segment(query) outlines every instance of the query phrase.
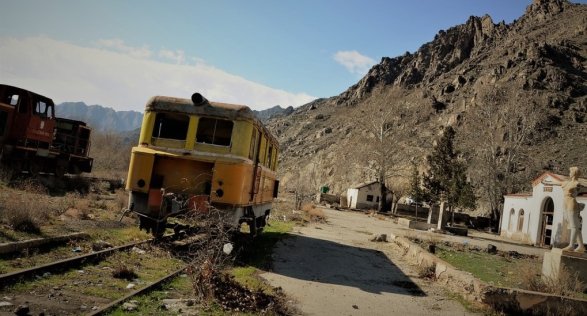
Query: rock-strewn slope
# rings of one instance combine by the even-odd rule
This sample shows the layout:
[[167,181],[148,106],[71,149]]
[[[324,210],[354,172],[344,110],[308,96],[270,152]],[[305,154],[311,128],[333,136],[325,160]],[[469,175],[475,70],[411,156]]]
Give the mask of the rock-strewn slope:
[[358,160],[351,160],[348,154],[366,132],[364,127],[372,109],[369,104],[402,104],[398,114],[403,122],[412,128],[408,135],[411,150],[406,150],[405,165],[411,160],[420,161],[430,151],[433,142],[444,126],[451,125],[457,130],[459,148],[467,159],[473,161],[478,152],[479,112],[482,107],[498,108],[506,105],[529,104],[540,110],[539,125],[533,134],[533,141],[525,146],[525,157],[518,169],[528,181],[545,167],[564,173],[571,164],[587,169],[587,117],[587,5],[572,4],[564,0],[534,0],[522,17],[510,24],[494,23],[489,16],[471,17],[463,24],[438,33],[432,41],[423,45],[418,51],[393,58],[385,57],[356,84],[336,97],[317,100],[296,109],[292,114],[270,120],[270,127],[280,139],[282,151],[280,171],[286,188],[293,186],[298,173],[317,179],[311,183],[328,184],[340,193],[351,184],[373,179],[374,174],[363,166],[368,164],[364,157]]

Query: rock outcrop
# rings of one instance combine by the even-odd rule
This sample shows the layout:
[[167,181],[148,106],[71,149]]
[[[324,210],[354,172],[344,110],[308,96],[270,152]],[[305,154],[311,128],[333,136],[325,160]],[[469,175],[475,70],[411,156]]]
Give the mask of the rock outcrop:
[[[268,123],[280,139],[282,151],[280,166],[284,185],[298,173],[304,175],[313,174],[322,185],[327,184],[340,194],[352,183],[360,183],[374,178],[363,169],[351,166],[344,160],[348,151],[365,131],[363,124],[368,115],[367,106],[374,103],[388,104],[402,103],[401,119],[412,128],[409,134],[414,147],[406,154],[409,159],[420,161],[429,150],[442,127],[452,125],[459,136],[459,150],[474,158],[477,150],[474,136],[480,127],[475,120],[476,114],[482,107],[499,107],[506,103],[529,104],[541,110],[541,123],[533,135],[532,143],[525,144],[527,151],[521,169],[529,179],[544,168],[556,169],[572,165],[587,168],[584,152],[587,145],[587,5],[573,4],[564,0],[533,0],[522,17],[509,24],[503,22],[495,23],[489,16],[471,17],[463,24],[439,32],[432,41],[423,45],[415,52],[392,58],[385,57],[356,84],[337,96],[318,100],[298,108],[289,115],[272,119]],[[392,99],[386,92],[398,90]]]

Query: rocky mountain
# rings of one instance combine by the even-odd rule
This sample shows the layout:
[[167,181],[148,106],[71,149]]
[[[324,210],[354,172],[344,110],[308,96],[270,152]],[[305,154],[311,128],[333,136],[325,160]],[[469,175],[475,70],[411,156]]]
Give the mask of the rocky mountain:
[[252,110],[255,114],[261,121],[265,122],[272,118],[275,118],[281,116],[285,116],[290,114],[294,112],[294,108],[291,106],[284,108],[278,105],[268,109],[259,111],[255,110]]
[[[457,132],[457,145],[463,159],[469,162],[470,180],[480,189],[484,177],[475,171],[486,135],[498,134],[495,156],[503,160],[509,153],[499,142],[514,138],[516,131],[511,132],[502,124],[490,128],[489,119],[495,113],[518,113],[520,109],[529,109],[528,115],[537,121],[519,149],[520,161],[511,171],[527,184],[544,169],[567,174],[569,166],[576,165],[587,171],[587,160],[584,153],[587,146],[587,126],[585,122],[587,111],[587,5],[574,4],[564,0],[535,0],[528,6],[524,15],[510,24],[494,22],[489,15],[481,17],[472,16],[463,24],[439,32],[432,41],[423,45],[415,52],[392,58],[384,57],[359,82],[337,96],[313,101],[294,110],[290,115],[269,119],[269,126],[281,142],[280,174],[285,188],[299,185],[301,179],[312,179],[304,185],[330,185],[334,192],[343,193],[351,184],[365,182],[376,178],[371,166],[375,157],[363,152],[356,156],[352,153],[374,137],[368,129],[369,123],[392,107],[395,114],[394,120],[405,132],[395,141],[400,160],[392,163],[403,166],[389,181],[391,187],[401,192],[401,184],[409,174],[409,165],[414,161],[423,171],[424,157],[430,153],[435,141],[445,127],[452,126]],[[521,134],[522,114],[518,127]]]
[[105,107],[98,105],[91,105],[89,106],[82,102],[65,102],[60,104],[56,105],[56,112],[57,116],[67,118],[84,121],[92,128],[99,131],[108,131],[121,132],[135,130],[141,126],[143,114],[135,111],[115,111],[114,109]]

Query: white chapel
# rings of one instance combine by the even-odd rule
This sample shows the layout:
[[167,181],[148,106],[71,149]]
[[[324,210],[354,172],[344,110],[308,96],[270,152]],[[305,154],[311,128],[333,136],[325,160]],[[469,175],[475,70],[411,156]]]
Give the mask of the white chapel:
[[[504,207],[501,220],[501,236],[514,240],[542,247],[554,246],[558,247],[569,245],[569,230],[563,207],[563,191],[561,185],[569,177],[545,171],[541,176],[532,181],[532,193],[504,195]],[[580,214],[582,221],[582,232],[583,240],[587,240],[587,211],[585,205],[587,201],[587,179],[579,177],[579,183],[583,187],[576,198],[581,210]]]

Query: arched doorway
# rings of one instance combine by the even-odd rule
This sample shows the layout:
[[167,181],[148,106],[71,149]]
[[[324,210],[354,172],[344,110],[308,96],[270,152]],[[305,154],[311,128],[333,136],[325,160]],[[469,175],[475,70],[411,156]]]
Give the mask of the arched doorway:
[[540,246],[550,246],[552,243],[553,218],[554,208],[554,203],[552,198],[548,197],[542,202],[541,217],[541,221],[540,242]]

